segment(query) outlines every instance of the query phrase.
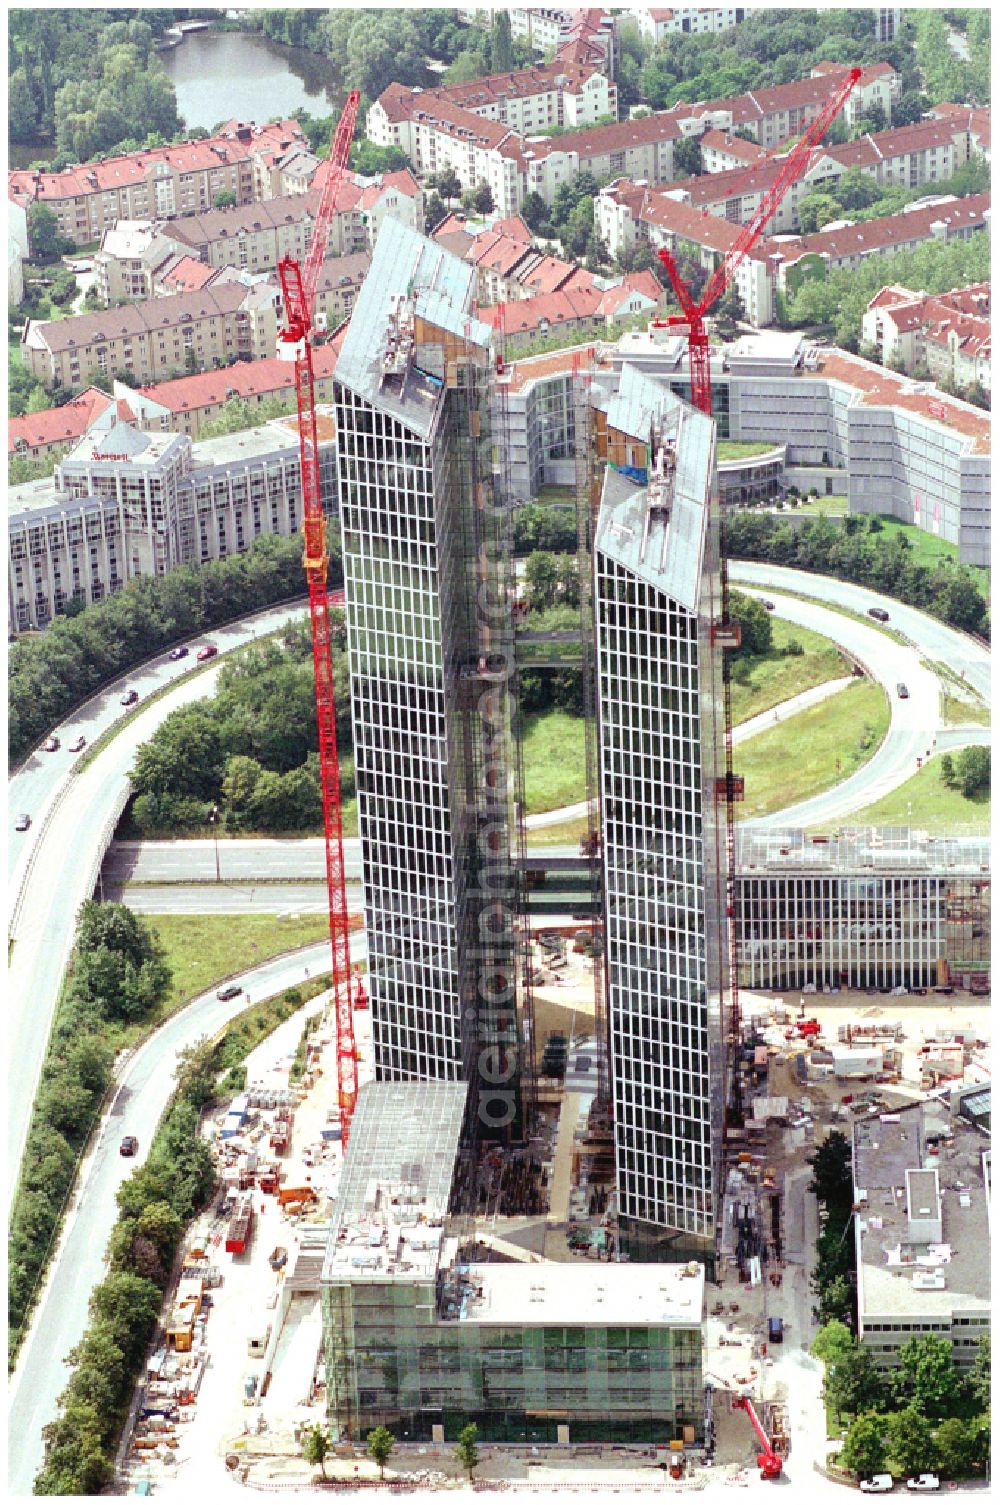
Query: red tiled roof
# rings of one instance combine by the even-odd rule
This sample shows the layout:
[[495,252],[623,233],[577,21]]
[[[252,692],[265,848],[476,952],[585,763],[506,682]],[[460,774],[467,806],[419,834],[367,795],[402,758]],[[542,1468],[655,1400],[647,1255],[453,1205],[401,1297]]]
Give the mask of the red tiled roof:
[[32,448],[74,442],[84,434],[96,418],[110,406],[113,398],[96,388],[88,387],[76,398],[61,406],[9,419],[8,430],[8,451],[11,456],[19,451],[18,440],[22,441],[21,447]]
[[519,160],[521,138],[507,126],[478,115],[455,104],[443,89],[413,90],[394,82],[382,92],[377,102],[385,111],[389,120],[394,123],[425,117],[425,121],[447,134],[485,149],[492,149]]
[[449,99],[457,106],[474,111],[513,99],[524,99],[561,89],[571,93],[579,93],[583,84],[596,72],[593,68],[562,60],[559,64],[541,64],[507,73],[492,75],[452,85],[446,85],[433,92]]
[[[508,336],[537,331],[544,321],[551,327],[599,316],[602,295],[596,288],[588,289],[581,288],[574,292],[558,291],[506,304],[504,327]],[[499,328],[499,310],[496,306],[480,309],[479,318],[495,329]]]
[[676,118],[667,112],[658,112],[646,117],[573,132],[565,136],[531,141],[525,148],[525,155],[529,160],[547,156],[558,152],[574,154],[581,160],[658,142],[677,139],[683,134]]
[[236,138],[235,131],[243,128],[237,121],[229,122],[214,137],[165,147],[158,147],[71,167],[57,173],[10,172],[8,176],[9,196],[24,201],[53,201],[121,188],[144,181],[155,163],[166,162],[179,172],[189,172],[237,164],[275,147],[283,140],[305,140],[300,124],[292,119],[262,127],[250,126],[251,136],[245,142]]
[[190,255],[181,255],[160,281],[172,291],[184,292],[197,290],[205,286],[215,274],[216,270]]
[[701,136],[700,143],[702,149],[711,148],[727,153],[749,164],[760,161],[767,156],[766,150],[755,142],[747,141],[724,130],[710,129]]
[[493,221],[491,229],[527,243],[532,242],[532,233],[527,225],[520,216],[515,215]]
[[[814,71],[815,76],[718,100],[702,101],[691,104],[680,103],[671,107],[668,113],[678,118],[697,118],[708,112],[728,112],[731,116],[733,125],[745,125],[769,115],[793,109],[824,105],[829,100],[832,78],[846,78],[847,69],[844,65],[820,64]],[[859,84],[862,88],[881,77],[891,76],[894,71],[889,64],[876,64],[863,69]]]
[[796,259],[799,255],[814,253],[826,255],[832,260],[842,260],[928,237],[932,225],[941,224],[952,230],[963,227],[980,228],[986,224],[990,203],[990,193],[982,193],[950,202],[855,224],[845,229],[822,231],[799,238],[794,259],[789,253],[790,248],[783,245],[781,251],[786,260]]
[[[239,397],[279,395],[294,388],[294,366],[288,362],[274,358],[247,362],[238,362],[232,366],[143,387],[138,390],[142,396],[164,406],[174,413],[187,412],[223,403],[234,395]],[[328,343],[314,348],[313,355],[314,374],[318,379],[332,375],[335,368],[337,343],[336,337]]]
[[571,265],[552,256],[545,256],[529,268],[524,276],[519,276],[517,280],[524,286],[529,287],[537,294],[553,293],[563,287],[575,270]]

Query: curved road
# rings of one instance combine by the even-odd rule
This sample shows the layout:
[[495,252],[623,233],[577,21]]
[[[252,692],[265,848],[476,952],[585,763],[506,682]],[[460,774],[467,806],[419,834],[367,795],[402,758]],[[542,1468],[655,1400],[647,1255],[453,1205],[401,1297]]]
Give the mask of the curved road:
[[[891,719],[887,736],[869,761],[836,786],[773,814],[755,819],[752,825],[794,828],[821,821],[836,821],[877,801],[917,772],[917,758],[925,758],[932,749],[940,715],[939,684],[937,676],[921,666],[921,655],[872,627],[818,603],[779,595],[774,602],[776,616],[835,639],[863,665],[870,675],[885,689],[890,701]],[[900,699],[896,691],[900,682],[908,688],[908,698]]]
[[991,701],[991,654],[988,646],[917,609],[863,587],[825,576],[770,564],[733,560],[728,569],[733,582],[755,586],[764,591],[768,589],[791,591],[863,614],[873,607],[880,607],[889,613],[889,627],[905,634],[928,660],[946,663],[955,673],[961,675],[990,705]]
[[[329,967],[329,942],[321,942],[285,957],[275,959],[237,977],[245,991],[239,998],[223,1003],[212,990],[200,996],[164,1023],[117,1071],[118,1090],[87,1157],[68,1215],[62,1241],[11,1383],[8,1406],[9,1489],[13,1494],[31,1495],[33,1479],[43,1459],[42,1428],[52,1419],[69,1371],[63,1360],[85,1331],[90,1292],[104,1275],[106,1247],[116,1212],[115,1195],[119,1185],[146,1157],[153,1130],[171,1097],[178,1051],[200,1035],[212,1035],[249,1004],[274,995]],[[125,1160],[117,1152],[121,1137],[129,1132],[139,1139],[139,1156]],[[364,956],[364,936],[351,937],[351,958]]]
[[[137,687],[144,694],[180,679],[175,688],[127,722],[93,762],[78,775],[73,775],[66,751],[34,754],[9,782],[10,810],[28,809],[27,799],[36,798],[34,829],[12,839],[26,844],[12,850],[13,869],[8,886],[15,905],[8,938],[15,943],[9,960],[7,1029],[9,1058],[18,1061],[17,1075],[8,1079],[8,1207],[13,1196],[32,1107],[62,979],[73,942],[76,915],[81,903],[91,896],[104,850],[127,798],[129,772],[137,750],[170,711],[212,692],[221,664],[193,677],[185,672],[190,660],[170,664],[162,656],[92,699],[58,733],[65,745],[79,729],[91,740],[124,714],[119,702],[123,687]],[[302,613],[303,608],[277,608],[207,635],[223,651],[246,645],[253,634],[273,630]]]

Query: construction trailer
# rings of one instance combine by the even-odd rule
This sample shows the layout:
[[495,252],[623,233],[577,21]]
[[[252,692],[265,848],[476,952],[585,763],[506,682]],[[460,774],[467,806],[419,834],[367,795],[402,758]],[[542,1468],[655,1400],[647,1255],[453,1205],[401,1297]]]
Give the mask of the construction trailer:
[[252,1190],[240,1196],[227,1227],[225,1246],[226,1252],[238,1255],[245,1253],[248,1248],[252,1235],[254,1216],[254,1198]]

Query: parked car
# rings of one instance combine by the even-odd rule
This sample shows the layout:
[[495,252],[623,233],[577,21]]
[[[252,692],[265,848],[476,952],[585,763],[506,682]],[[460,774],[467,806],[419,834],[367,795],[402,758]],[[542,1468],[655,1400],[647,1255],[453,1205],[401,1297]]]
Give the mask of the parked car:
[[889,619],[889,613],[883,608],[878,607],[868,608],[868,615],[874,619],[886,623]]
[[123,1137],[120,1146],[120,1155],[124,1157],[129,1157],[133,1156],[137,1153],[138,1145],[138,1140],[136,1136],[132,1135],[127,1135]]
[[227,1001],[236,997],[243,992],[242,986],[235,984],[228,984],[217,991],[217,998],[222,1001]]
[[46,741],[43,746],[43,750],[47,752],[54,752],[59,750],[61,745],[60,740],[57,736],[51,735]]
[[891,1474],[881,1473],[859,1481],[859,1488],[862,1492],[875,1493],[891,1492],[895,1486]]
[[181,645],[171,650],[168,656],[170,661],[178,661],[188,656],[189,652],[189,647]]
[[929,1473],[923,1473],[907,1479],[906,1486],[908,1490],[917,1491],[937,1491],[940,1487],[940,1481],[937,1475]]
[[209,644],[201,648],[198,652],[196,657],[198,662],[206,661],[217,655],[218,649],[215,645]]
[[17,818],[15,824],[15,831],[22,832],[28,830],[31,824],[31,817],[27,814],[20,814]]
[[86,745],[86,738],[80,734],[70,745],[68,750],[72,753],[77,753],[83,750]]
[[120,703],[124,706],[131,706],[138,702],[139,698],[138,691],[131,689],[122,696]]
[[897,694],[900,699],[906,699],[909,695],[908,689],[905,683],[899,682],[897,685]]

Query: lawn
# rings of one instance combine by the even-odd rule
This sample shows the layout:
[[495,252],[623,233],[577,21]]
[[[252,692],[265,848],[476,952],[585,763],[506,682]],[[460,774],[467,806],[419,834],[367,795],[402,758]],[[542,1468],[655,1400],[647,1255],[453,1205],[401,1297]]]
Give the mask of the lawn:
[[970,801],[959,791],[946,787],[941,780],[941,755],[936,755],[910,779],[879,801],[853,814],[850,819],[851,825],[910,825],[934,835],[961,836],[989,835],[992,799],[988,791]]
[[848,497],[841,495],[824,495],[803,501],[796,507],[788,509],[793,511],[813,515],[839,516],[847,514],[849,510]]
[[[880,516],[881,536],[888,542],[896,535],[902,534],[908,541],[914,560],[931,568],[942,562],[958,563],[958,550],[956,546],[914,525],[901,522],[886,516]],[[990,599],[990,569],[969,566],[970,572],[985,599]]]
[[[732,682],[732,703],[734,724],[738,724],[817,684],[849,675],[851,670],[833,642],[819,634],[776,618],[772,619],[772,651],[766,656],[752,659],[747,682]],[[804,650],[801,655],[788,655],[782,652],[792,640],[798,642]]]
[[991,716],[989,708],[980,700],[974,702],[951,695],[945,688],[943,700],[943,723],[949,726],[962,726],[970,724],[991,725]]
[[550,504],[575,505],[575,488],[571,486],[564,486],[552,484],[544,484],[539,486],[537,495],[533,500],[538,504]]
[[763,442],[746,442],[727,440],[720,440],[717,444],[717,461],[722,462],[739,460],[767,453],[778,447],[777,441]]
[[137,1028],[143,1036],[162,1019],[221,979],[265,961],[274,956],[323,940],[329,933],[329,920],[324,914],[291,918],[263,915],[161,915],[144,917],[145,922],[159,939],[173,974],[172,985],[156,1019],[146,1017]]
[[744,820],[771,813],[815,795],[845,779],[871,758],[888,731],[890,713],[889,700],[880,685],[859,680],[817,705],[752,738],[736,751],[736,771],[745,778],[745,798],[737,813]]
[[[567,844],[577,845],[588,829],[588,819],[584,816],[579,816],[548,826],[528,830],[527,835],[527,846],[533,848]],[[582,785],[578,797],[585,797]]]
[[525,719],[524,751],[526,814],[534,814],[556,809],[585,798],[586,769],[583,719],[557,710]]

